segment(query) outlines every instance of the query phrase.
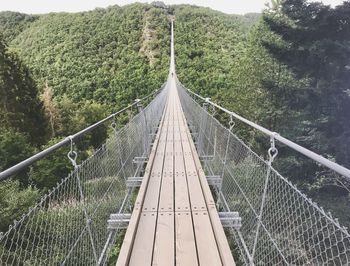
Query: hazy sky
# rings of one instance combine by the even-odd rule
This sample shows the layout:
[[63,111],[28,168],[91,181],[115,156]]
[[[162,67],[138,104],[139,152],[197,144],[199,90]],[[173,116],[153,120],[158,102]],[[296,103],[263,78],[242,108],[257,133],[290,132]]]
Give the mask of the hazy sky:
[[[73,12],[91,10],[97,7],[106,7],[110,5],[123,5],[135,2],[153,2],[143,0],[139,1],[127,0],[0,0],[0,11],[8,10],[34,14],[64,11]],[[185,3],[209,7],[230,14],[242,14],[250,12],[260,12],[264,7],[265,2],[270,2],[265,0],[192,0],[165,0],[164,3],[169,4],[180,4]],[[330,4],[334,6],[343,2],[343,0],[321,0],[326,4]]]

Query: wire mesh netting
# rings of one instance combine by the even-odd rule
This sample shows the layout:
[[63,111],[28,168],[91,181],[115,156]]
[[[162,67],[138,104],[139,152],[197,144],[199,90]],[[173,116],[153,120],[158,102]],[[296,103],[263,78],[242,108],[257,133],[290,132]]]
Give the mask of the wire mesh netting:
[[231,229],[227,231],[227,236],[230,242],[234,241],[240,250],[241,258],[245,264],[258,265],[350,265],[350,236],[346,228],[342,227],[335,218],[312,201],[285,178],[278,173],[274,168],[255,153],[234,134],[197,103],[186,91],[182,84],[178,82],[180,98],[187,121],[194,134],[199,155],[211,158],[204,161],[204,166],[209,175],[221,175],[223,184],[217,190],[221,209],[225,211],[238,211],[243,223],[240,230]]
[[0,265],[96,265],[98,259],[106,242],[108,234],[107,221],[111,213],[116,213],[125,207],[125,200],[128,195],[128,190],[125,178],[137,175],[141,171],[140,165],[133,163],[134,157],[147,156],[151,139],[157,129],[165,104],[167,90],[163,89],[146,108],[131,119],[129,123],[119,130],[115,130],[102,146],[90,158],[85,161],[44,196],[37,205],[32,207],[28,212],[12,225],[6,233],[0,235]]

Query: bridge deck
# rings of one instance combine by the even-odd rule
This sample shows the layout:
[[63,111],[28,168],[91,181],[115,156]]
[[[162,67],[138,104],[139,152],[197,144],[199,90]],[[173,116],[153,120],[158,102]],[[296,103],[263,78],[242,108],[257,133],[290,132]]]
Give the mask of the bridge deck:
[[124,240],[118,260],[117,265],[235,265],[213,199],[190,134],[178,95],[175,81],[172,77],[168,82],[169,95],[160,126],[149,159],[127,231]]

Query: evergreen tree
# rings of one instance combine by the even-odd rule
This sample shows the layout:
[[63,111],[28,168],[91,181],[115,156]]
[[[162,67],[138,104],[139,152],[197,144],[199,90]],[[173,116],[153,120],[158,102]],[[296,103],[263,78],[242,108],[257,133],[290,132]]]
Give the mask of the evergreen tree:
[[[350,2],[347,1],[335,8],[319,3],[310,3],[305,0],[286,0],[281,3],[280,11],[268,12],[264,15],[264,21],[271,31],[280,38],[280,42],[266,41],[264,45],[273,57],[290,68],[295,76],[296,80],[303,80],[304,86],[297,86],[291,82],[288,87],[282,86],[274,80],[265,81],[265,86],[271,94],[275,95],[278,100],[292,110],[299,112],[299,126],[304,128],[303,138],[299,138],[304,146],[308,147],[315,151],[331,158],[331,153],[337,162],[350,168],[350,59]],[[290,91],[286,96],[285,91]]]
[[0,40],[0,126],[1,130],[8,129],[21,132],[28,135],[30,142],[35,143],[40,143],[45,139],[46,129],[46,123],[41,102],[38,96],[38,91],[35,83],[28,70],[17,57],[14,53],[9,52],[5,44],[1,38]]

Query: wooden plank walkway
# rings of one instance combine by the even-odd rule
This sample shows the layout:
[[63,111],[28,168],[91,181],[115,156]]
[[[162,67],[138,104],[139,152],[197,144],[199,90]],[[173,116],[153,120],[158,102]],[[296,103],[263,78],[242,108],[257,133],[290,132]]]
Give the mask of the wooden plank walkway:
[[117,265],[196,265],[235,265],[234,261],[217,212],[214,201],[192,140],[181,105],[176,87],[175,78],[170,77],[167,84],[169,92],[166,107],[160,125],[149,159],[131,218],[123,243],[118,260]]

